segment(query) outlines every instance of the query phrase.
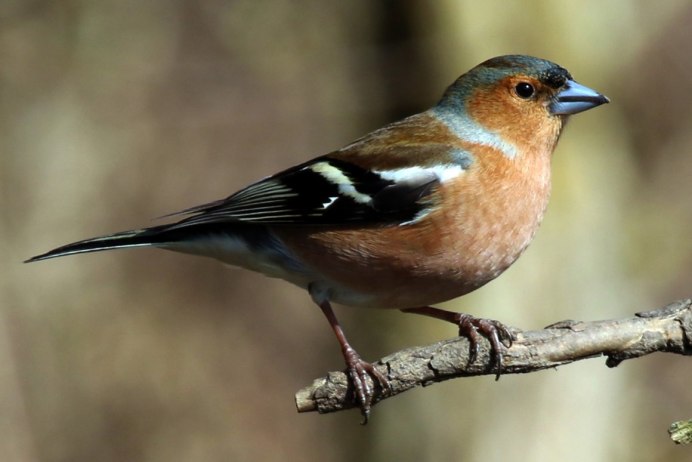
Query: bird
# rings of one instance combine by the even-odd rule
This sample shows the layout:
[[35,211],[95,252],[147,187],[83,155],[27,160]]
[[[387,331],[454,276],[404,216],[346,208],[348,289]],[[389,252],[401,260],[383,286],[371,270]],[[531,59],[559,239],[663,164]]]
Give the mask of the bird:
[[575,81],[566,69],[550,61],[526,55],[507,55],[488,59],[457,78],[432,108],[374,130],[344,147],[262,179],[225,198],[177,212],[180,221],[101,236],[68,244],[26,260],[32,262],[56,257],[121,248],[152,247],[207,257],[287,281],[305,290],[327,318],[341,349],[354,398],[366,424],[377,391],[384,396],[391,391],[390,381],[351,346],[331,306],[390,308],[452,322],[469,341],[469,362],[475,361],[481,336],[489,341],[493,355],[488,366],[501,373],[501,352],[515,340],[515,334],[499,321],[443,310],[432,306],[466,294],[490,282],[513,264],[531,242],[543,217],[551,191],[551,158],[568,117],[609,102],[608,97]]

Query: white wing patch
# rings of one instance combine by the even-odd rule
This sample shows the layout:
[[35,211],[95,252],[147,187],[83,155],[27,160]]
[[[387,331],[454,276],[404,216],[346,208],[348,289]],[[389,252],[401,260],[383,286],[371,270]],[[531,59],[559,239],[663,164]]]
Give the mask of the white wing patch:
[[[442,184],[463,174],[465,170],[463,166],[458,164],[445,164],[432,167],[409,167],[395,170],[381,171],[376,171],[381,177],[398,183],[412,182],[416,182],[420,181],[422,183],[433,179],[433,177]],[[424,208],[417,213],[411,220],[400,223],[400,226],[405,226],[413,224],[419,221],[430,213],[435,208],[431,206]]]
[[419,179],[424,178],[430,178],[431,174],[441,183],[443,183],[457,177],[463,173],[464,169],[461,165],[453,164],[447,164],[430,167],[420,167],[416,166],[393,170],[375,171],[384,179],[396,182],[414,182]]
[[363,204],[369,204],[373,201],[369,195],[358,192],[352,182],[340,169],[325,162],[319,162],[306,167],[319,174],[333,184],[338,186],[339,193],[352,199],[358,203]]
[[322,204],[323,209],[326,209],[330,207],[338,198],[338,196],[331,196],[333,197],[329,197],[327,201]]

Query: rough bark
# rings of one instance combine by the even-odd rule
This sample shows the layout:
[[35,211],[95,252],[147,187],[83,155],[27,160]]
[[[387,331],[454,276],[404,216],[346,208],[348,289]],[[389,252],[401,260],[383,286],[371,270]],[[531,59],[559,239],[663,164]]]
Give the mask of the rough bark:
[[[515,331],[517,338],[511,347],[502,352],[502,374],[528,373],[567,364],[584,359],[605,356],[607,367],[614,367],[623,361],[658,352],[692,355],[692,299],[676,301],[660,309],[638,313],[630,318],[589,322],[575,321],[563,321],[536,331]],[[374,363],[375,367],[387,377],[391,384],[391,392],[384,396],[378,388],[373,403],[380,401],[419,386],[424,386],[459,377],[495,374],[487,365],[491,359],[489,345],[485,339],[480,343],[478,355],[475,362],[468,364],[469,346],[467,338],[459,337],[424,346],[414,347],[399,351],[385,357]],[[330,372],[296,394],[296,405],[299,412],[317,411],[321,414],[355,407],[352,390],[344,372]]]

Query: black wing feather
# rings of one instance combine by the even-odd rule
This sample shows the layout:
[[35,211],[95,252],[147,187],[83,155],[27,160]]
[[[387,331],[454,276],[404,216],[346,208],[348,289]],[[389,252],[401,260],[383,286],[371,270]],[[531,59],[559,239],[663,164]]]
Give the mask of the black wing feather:
[[[421,199],[430,193],[439,181],[434,174],[420,175],[410,180],[397,182],[352,163],[324,156],[284,171],[253,184],[224,199],[194,207],[177,213],[193,215],[171,227],[185,227],[193,225],[229,222],[244,222],[262,224],[301,225],[334,225],[361,222],[376,223],[410,221],[427,206]],[[323,172],[325,168],[343,174],[341,182]]]

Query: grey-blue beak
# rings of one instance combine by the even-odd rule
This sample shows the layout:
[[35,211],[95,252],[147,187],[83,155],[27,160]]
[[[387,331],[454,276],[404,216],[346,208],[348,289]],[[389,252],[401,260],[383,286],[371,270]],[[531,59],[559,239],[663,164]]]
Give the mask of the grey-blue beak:
[[567,80],[564,88],[557,93],[549,105],[549,109],[552,114],[559,115],[569,115],[576,114],[609,102],[607,97],[595,91],[572,80]]

